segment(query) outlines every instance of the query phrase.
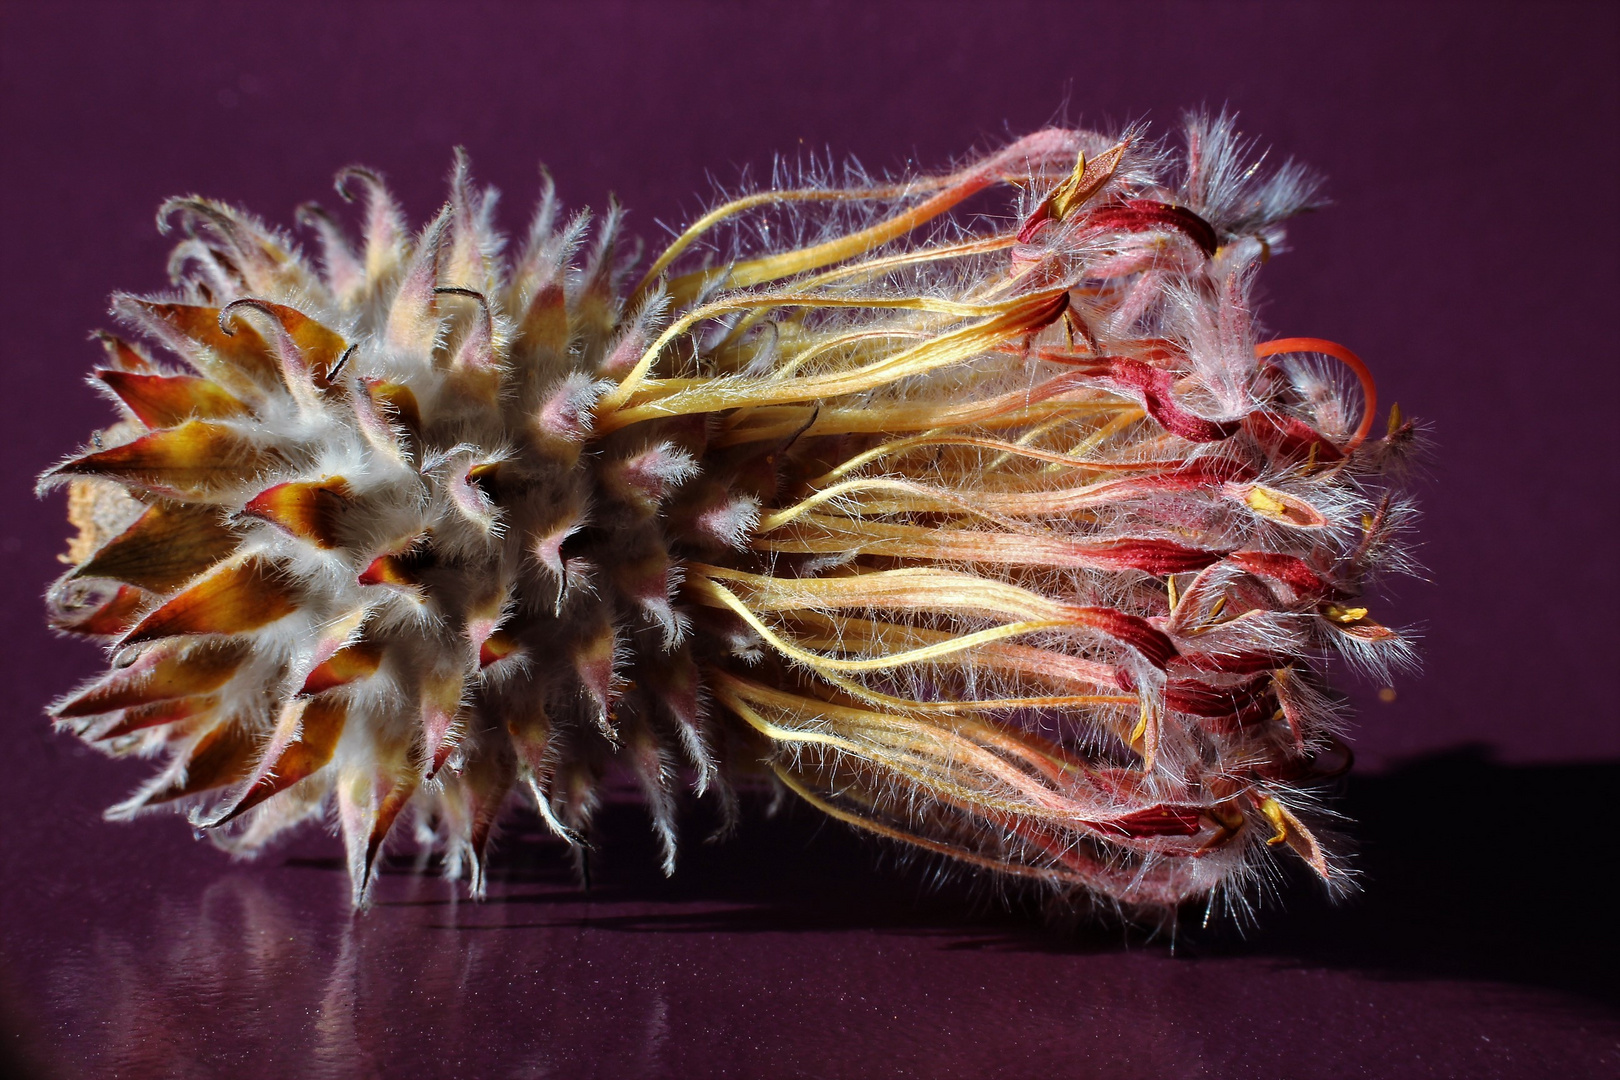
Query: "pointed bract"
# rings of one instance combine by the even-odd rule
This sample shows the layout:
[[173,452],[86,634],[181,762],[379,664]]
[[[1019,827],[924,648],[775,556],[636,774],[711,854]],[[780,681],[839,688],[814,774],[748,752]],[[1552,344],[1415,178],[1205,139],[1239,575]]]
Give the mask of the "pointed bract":
[[209,379],[192,376],[163,376],[118,370],[96,371],[96,377],[111,389],[143,423],[152,428],[173,427],[190,418],[219,419],[246,415],[249,411],[245,405]]
[[130,645],[176,636],[241,634],[256,630],[300,609],[300,590],[274,562],[261,557],[249,557],[225,565],[175,596],[141,620],[123,639],[121,644]]
[[282,463],[284,459],[273,449],[225,424],[191,419],[177,427],[158,430],[124,444],[73,459],[47,473],[43,483],[71,476],[97,476],[115,480],[128,486],[178,500],[213,501],[227,497],[256,471]]
[[112,578],[155,593],[169,592],[234,553],[241,539],[220,521],[220,510],[214,506],[160,503],[147,509],[133,524],[109,541],[73,572],[73,576]]
[[297,701],[286,708],[253,776],[242,795],[221,814],[206,823],[211,827],[225,824],[287,788],[313,775],[330,761],[343,731],[348,707],[342,700]]
[[347,481],[341,475],[312,482],[288,482],[271,486],[247,501],[242,508],[244,513],[269,521],[324,550],[338,547],[342,538],[341,525],[345,513],[352,503],[352,493]]

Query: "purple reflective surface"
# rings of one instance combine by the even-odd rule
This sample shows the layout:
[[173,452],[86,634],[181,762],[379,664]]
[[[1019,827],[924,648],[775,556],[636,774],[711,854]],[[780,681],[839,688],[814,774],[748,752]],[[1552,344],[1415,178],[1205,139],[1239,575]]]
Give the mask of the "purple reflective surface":
[[[1287,4],[616,6],[254,4],[251,8],[108,4],[4,7],[0,419],[7,454],[0,522],[4,768],[0,778],[0,995],[7,1049],[55,1075],[185,1076],[1142,1075],[1610,1076],[1618,1071],[1614,933],[1599,889],[1620,755],[1607,636],[1615,607],[1615,342],[1607,320],[1620,289],[1615,8],[1605,5],[1328,6]],[[354,160],[383,169],[418,219],[438,205],[452,144],[467,145],[477,174],[507,191],[506,221],[522,223],[544,158],[573,207],[621,197],[650,241],[749,166],[761,175],[775,154],[855,154],[874,170],[947,158],[1048,121],[1064,101],[1075,121],[1150,119],[1164,132],[1184,105],[1230,103],[1248,131],[1327,174],[1334,207],[1295,225],[1292,250],[1262,275],[1273,330],[1341,339],[1373,363],[1383,396],[1435,425],[1422,554],[1435,582],[1401,582],[1375,614],[1425,629],[1425,676],[1400,680],[1392,705],[1363,692],[1356,741],[1365,767],[1348,789],[1368,891],[1349,906],[1328,910],[1302,881],[1258,932],[1191,931],[1176,952],[1114,932],[1049,928],[1023,903],[1007,911],[960,880],[940,884],[799,808],[750,822],[732,843],[706,846],[700,806],[676,878],[660,878],[640,812],[627,804],[607,813],[590,896],[579,893],[565,854],[521,819],[502,838],[490,904],[459,903],[429,871],[391,865],[373,912],[351,920],[335,840],[316,832],[254,864],[232,865],[169,819],[106,826],[98,813],[144,774],[50,735],[40,707],[96,666],[94,653],[43,632],[38,599],[64,541],[60,501],[34,502],[31,477],[108,416],[82,382],[111,289],[161,289],[167,245],[150,224],[163,197],[196,190],[282,221]]]
[[[26,896],[5,901],[13,991],[35,1041],[69,1073],[96,1076],[959,1076],[1105,1075],[1110,1076],[1604,1076],[1618,1064],[1612,928],[1567,922],[1600,886],[1596,869],[1578,870],[1536,891],[1492,880],[1490,860],[1500,844],[1520,851],[1539,841],[1540,823],[1506,824],[1492,835],[1448,839],[1444,814],[1478,790],[1509,779],[1538,799],[1560,798],[1573,819],[1598,814],[1604,767],[1505,770],[1463,754],[1357,782],[1349,806],[1360,818],[1369,891],[1356,905],[1330,910],[1299,880],[1292,910],[1249,937],[1192,928],[1177,950],[1107,930],[1043,927],[1036,911],[874,856],[875,848],[793,806],[772,820],[756,802],[741,834],[725,845],[702,844],[706,815],[695,813],[681,870],[665,882],[639,806],[609,802],[589,893],[582,893],[557,842],[520,824],[503,836],[488,902],[471,905],[428,869],[392,862],[367,915],[347,915],[347,881],[329,839],[313,836],[252,866],[229,867],[171,827],[134,838],[97,823],[87,804],[63,838],[72,856],[36,854]],[[1575,858],[1583,847],[1571,838],[1539,845],[1543,857]]]

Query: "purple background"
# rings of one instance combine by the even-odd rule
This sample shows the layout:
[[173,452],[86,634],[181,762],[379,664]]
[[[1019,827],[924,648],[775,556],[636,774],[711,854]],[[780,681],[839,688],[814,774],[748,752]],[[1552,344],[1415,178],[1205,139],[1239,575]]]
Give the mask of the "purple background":
[[[1620,777],[1614,682],[1617,344],[1608,322],[1620,295],[1616,200],[1620,10],[1610,4],[594,4],[326,4],[4,5],[0,407],[4,744],[0,775],[0,1009],[11,1018],[2,1053],[59,1075],[866,1075],[1039,1075],[1058,1069],[1119,1075],[1597,1075],[1618,1069],[1614,930],[1601,921],[1596,865],[1613,857],[1608,798]],[[1333,206],[1294,225],[1291,252],[1265,269],[1265,321],[1274,331],[1342,340],[1372,363],[1384,399],[1433,424],[1421,554],[1433,580],[1397,582],[1374,614],[1423,631],[1424,667],[1387,705],[1362,688],[1348,809],[1359,818],[1368,893],[1329,911],[1303,882],[1257,934],[1194,933],[1175,955],[1137,937],[1047,926],[1036,912],[911,866],[798,810],[750,824],[732,845],[701,845],[702,809],[675,881],[660,879],[638,810],[609,810],[596,890],[580,896],[560,852],[526,824],[505,837],[490,905],[456,904],[440,882],[395,866],[375,911],[350,923],[333,840],[315,834],[255,865],[233,867],[170,820],[105,826],[98,812],[145,774],[51,736],[41,706],[97,667],[95,652],[44,632],[39,598],[65,540],[61,497],[35,502],[31,479],[110,415],[83,383],[111,289],[160,289],[167,247],[151,220],[165,196],[198,191],[285,222],[351,161],[382,169],[418,221],[440,203],[451,145],[467,145],[478,176],[507,192],[507,224],[525,221],[543,159],[572,207],[620,196],[649,241],[702,206],[713,188],[782,154],[854,155],[872,169],[935,165],[1059,118],[1102,126],[1146,118],[1162,131],[1197,104],[1240,110],[1244,130],[1326,174]]]

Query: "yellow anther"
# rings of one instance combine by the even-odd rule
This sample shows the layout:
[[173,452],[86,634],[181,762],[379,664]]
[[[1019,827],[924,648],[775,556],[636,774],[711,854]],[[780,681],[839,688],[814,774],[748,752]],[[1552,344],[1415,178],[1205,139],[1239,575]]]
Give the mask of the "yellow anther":
[[1100,192],[1113,175],[1128,149],[1128,143],[1120,143],[1103,152],[1088,163],[1083,153],[1079,154],[1071,174],[1051,192],[1046,201],[1046,207],[1052,219],[1061,222],[1075,209]]
[[1072,207],[1083,182],[1086,168],[1086,157],[1083,152],[1078,155],[1072,174],[1054,190],[1050,199],[1050,214],[1055,220],[1062,221]]
[[1269,517],[1284,517],[1285,504],[1278,500],[1267,489],[1254,485],[1245,496],[1245,502],[1257,512]]
[[1391,404],[1389,412],[1387,430],[1387,435],[1392,436],[1400,428],[1403,417],[1398,402]]
[[1171,575],[1166,578],[1167,583],[1168,599],[1170,611],[1173,613],[1178,605],[1179,599],[1178,592],[1174,576]]
[[1128,741],[1133,748],[1137,747],[1141,744],[1146,732],[1147,724],[1147,719],[1145,711],[1132,731]]
[[1140,750],[1143,745],[1150,717],[1150,709],[1149,702],[1145,699],[1141,699],[1139,703],[1140,709],[1140,716],[1138,722],[1133,729],[1128,741],[1131,748]]
[[1227,597],[1223,595],[1216,599],[1201,623],[1187,632],[1194,635],[1203,633],[1215,627],[1218,619],[1227,604]]
[[1256,513],[1264,517],[1298,527],[1323,527],[1327,520],[1314,506],[1296,497],[1283,492],[1253,484],[1244,495],[1244,503]]
[[1266,843],[1273,846],[1287,841],[1289,834],[1288,819],[1281,805],[1273,798],[1268,796],[1260,803],[1260,809],[1275,831],[1273,836],[1267,838]]
[[1365,619],[1368,615],[1368,609],[1364,607],[1345,608],[1338,605],[1328,605],[1323,610],[1323,615],[1331,621],[1344,625],[1352,624]]

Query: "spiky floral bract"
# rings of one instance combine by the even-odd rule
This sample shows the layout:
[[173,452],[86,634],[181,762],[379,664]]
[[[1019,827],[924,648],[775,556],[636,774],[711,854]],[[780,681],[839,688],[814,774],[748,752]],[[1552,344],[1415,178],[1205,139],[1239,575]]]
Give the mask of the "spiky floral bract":
[[[679,236],[632,288],[616,246],[620,217],[560,219],[551,188],[513,256],[493,224],[494,191],[475,188],[459,155],[444,210],[415,236],[377,175],[349,168],[337,187],[364,210],[359,250],[318,207],[300,211],[323,245],[319,270],[283,235],[242,212],[198,197],[173,200],[159,216],[181,226],[171,297],[116,296],[113,314],[160,353],[106,335],[107,362],[93,377],[127,415],[41,482],[71,482],[75,566],[50,593],[55,626],[108,643],[112,670],[53,706],[58,723],[112,754],[166,755],[166,767],[109,817],[175,803],[226,849],[249,854],[295,824],[329,815],[343,835],[357,904],[365,904],[379,850],[404,812],[479,894],[490,831],[516,786],[561,837],[583,844],[603,774],[616,759],[639,775],[671,869],[681,778],[728,801],[733,778],[765,771],[833,817],[935,853],[1142,912],[1241,891],[1274,848],[1289,847],[1327,880],[1342,876],[1311,829],[1311,784],[1342,762],[1321,667],[1334,648],[1375,666],[1406,648],[1357,599],[1409,513],[1378,479],[1412,434],[1398,418],[1374,441],[1372,380],[1347,349],[1312,339],[1256,342],[1249,298],[1256,267],[1282,243],[1277,222],[1305,205],[1312,187],[1293,166],[1261,177],[1224,119],[1191,121],[1179,160],[1143,137],[1046,129],[943,175],[772,188],[724,203]],[[952,210],[987,188],[1013,192],[1011,215],[959,217]]]

